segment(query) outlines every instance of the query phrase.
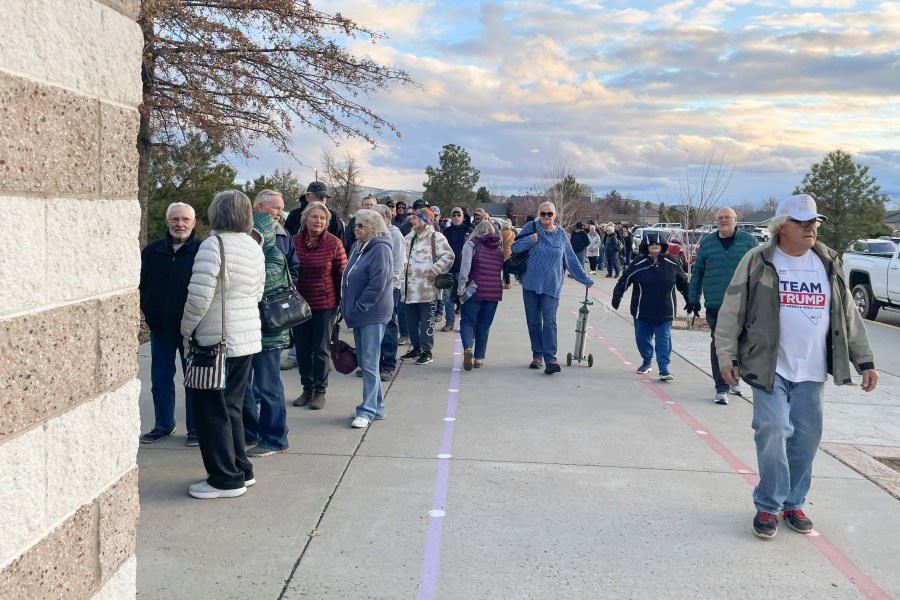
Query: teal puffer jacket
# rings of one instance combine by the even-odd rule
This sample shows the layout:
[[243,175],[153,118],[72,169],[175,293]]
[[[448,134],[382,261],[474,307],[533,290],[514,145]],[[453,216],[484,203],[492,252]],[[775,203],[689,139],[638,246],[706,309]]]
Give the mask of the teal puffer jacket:
[[[287,261],[284,255],[276,246],[276,232],[274,220],[269,213],[253,213],[254,229],[262,238],[262,248],[265,259],[265,271],[264,296],[288,289]],[[269,350],[289,347],[290,341],[289,329],[277,332],[263,333],[262,338],[262,350]]]
[[758,243],[753,235],[745,231],[737,230],[731,247],[726,251],[719,240],[717,233],[712,233],[704,237],[701,241],[691,273],[688,298],[690,303],[699,303],[702,290],[705,308],[717,310],[721,308],[724,296],[734,273],[743,256],[751,249],[757,247]]

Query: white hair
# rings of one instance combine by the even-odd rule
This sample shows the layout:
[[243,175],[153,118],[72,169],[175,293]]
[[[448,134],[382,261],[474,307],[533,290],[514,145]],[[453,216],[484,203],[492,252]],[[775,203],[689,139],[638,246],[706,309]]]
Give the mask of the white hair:
[[392,215],[391,208],[384,204],[377,204],[372,210],[378,212],[386,221],[390,221],[392,219]]
[[778,235],[781,227],[791,218],[785,214],[784,216],[776,217],[771,220],[768,225],[767,228],[769,232],[772,236]]
[[185,203],[181,202],[174,202],[169,205],[166,210],[165,218],[168,219],[170,218],[171,214],[175,208],[182,207],[186,208],[189,212],[192,219],[196,219],[195,209],[191,206]]
[[282,193],[276,190],[264,189],[257,194],[254,201],[254,207],[262,204],[266,205],[268,202],[270,197],[283,197]]

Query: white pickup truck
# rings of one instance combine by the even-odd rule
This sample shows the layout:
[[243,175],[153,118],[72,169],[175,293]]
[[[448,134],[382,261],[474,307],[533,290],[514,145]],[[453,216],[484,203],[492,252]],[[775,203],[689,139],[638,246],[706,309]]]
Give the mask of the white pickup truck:
[[843,254],[843,267],[847,283],[851,289],[854,300],[861,315],[866,319],[874,319],[881,308],[888,310],[900,311],[900,248],[896,248],[892,253],[872,253],[849,250]]

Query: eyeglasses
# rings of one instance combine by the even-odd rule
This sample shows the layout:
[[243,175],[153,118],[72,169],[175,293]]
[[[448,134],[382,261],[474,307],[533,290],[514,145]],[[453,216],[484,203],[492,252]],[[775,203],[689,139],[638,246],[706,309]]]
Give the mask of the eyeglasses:
[[553,212],[546,212],[541,211],[538,216],[547,218],[555,216]]
[[365,227],[365,225],[361,223],[356,223],[355,225],[355,229],[364,229]]
[[802,221],[793,218],[789,218],[788,220],[798,225],[802,228],[809,228],[811,227],[818,228],[821,222],[818,218]]
[[451,213],[451,216],[463,216],[462,213],[458,212],[453,212],[455,213]]

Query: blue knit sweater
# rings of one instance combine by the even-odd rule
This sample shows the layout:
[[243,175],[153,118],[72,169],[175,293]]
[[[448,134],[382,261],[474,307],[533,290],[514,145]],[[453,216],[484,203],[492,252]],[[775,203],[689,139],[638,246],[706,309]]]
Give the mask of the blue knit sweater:
[[[560,226],[552,233],[533,222],[523,228],[518,239],[512,244],[512,252],[517,253],[530,249],[526,271],[521,280],[521,284],[524,288],[539,294],[545,294],[558,299],[561,295],[564,267],[568,268],[574,279],[586,286],[593,286],[593,280],[588,276],[573,250],[565,232]],[[537,231],[538,241],[533,243],[530,236]]]

